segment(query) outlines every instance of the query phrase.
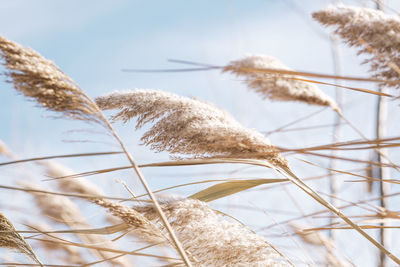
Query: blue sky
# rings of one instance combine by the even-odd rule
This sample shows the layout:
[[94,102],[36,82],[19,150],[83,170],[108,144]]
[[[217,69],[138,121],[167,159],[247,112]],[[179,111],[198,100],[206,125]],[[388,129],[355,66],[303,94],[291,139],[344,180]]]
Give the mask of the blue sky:
[[[185,67],[166,61],[170,58],[181,59],[223,65],[248,53],[267,54],[278,58],[287,65],[297,70],[325,73],[333,73],[331,53],[327,31],[311,20],[310,13],[327,5],[331,1],[292,1],[288,0],[232,1],[88,1],[15,0],[0,2],[0,34],[12,40],[33,48],[56,63],[62,70],[76,81],[90,96],[94,97],[118,89],[153,88],[201,98],[214,103],[233,114],[243,125],[263,131],[268,131],[320,109],[297,103],[272,103],[247,90],[236,78],[216,71],[191,73],[124,73],[121,68],[145,68],[152,69]],[[51,119],[52,114],[42,110],[16,93],[0,76],[0,91],[1,119],[0,138],[22,156],[33,156],[81,152],[115,149],[111,146],[95,143],[63,142],[67,140],[87,140],[86,133],[72,133],[67,131],[92,128],[93,126],[79,122]],[[374,96],[346,91],[345,114],[369,136],[373,137]],[[272,143],[285,147],[291,147],[329,143],[333,135],[327,129],[289,134],[271,135]],[[155,154],[138,144],[141,132],[133,132],[134,123],[127,126],[117,125],[117,129],[140,163],[167,160],[167,154]],[[359,66],[360,61],[352,50],[341,45],[344,73],[349,76],[356,75],[366,76],[366,66]],[[349,244],[349,251],[366,255],[365,259],[353,259],[362,266],[367,266],[366,261],[373,262],[374,249],[365,242],[360,240],[361,246]],[[78,170],[98,168],[108,163],[119,164],[118,159],[103,160],[97,161],[93,159],[87,167],[81,162],[65,161]],[[299,126],[332,123],[332,112],[326,111]],[[287,203],[282,204],[281,191],[272,194],[268,200],[270,206],[282,205],[287,209],[296,210],[286,197]],[[152,189],[179,183],[179,179],[159,180],[150,178]],[[389,128],[392,137],[398,134],[398,112],[392,112]],[[345,191],[352,196],[363,196],[362,192],[357,191],[358,184]],[[160,170],[146,170],[146,176],[153,177],[163,176]],[[352,130],[345,129],[347,139],[359,138]],[[299,168],[298,172],[305,176],[317,169]],[[103,136],[93,135],[88,138],[92,141],[106,142]],[[259,194],[249,195],[249,201],[260,202]],[[334,88],[320,87],[329,95],[334,96]],[[304,200],[308,208],[317,208],[316,204],[309,200]],[[396,1],[386,1],[391,7],[400,8]],[[371,84],[357,84],[357,86],[375,89]],[[190,173],[190,169],[184,169],[178,176]],[[296,159],[292,159],[294,166],[302,166]],[[391,103],[391,110],[396,111],[398,105]],[[357,4],[361,1],[344,1],[349,4]],[[173,176],[176,172],[169,170],[167,175]],[[314,186],[324,186],[315,182]],[[192,168],[203,172],[204,169]],[[222,169],[215,168],[216,173]]]

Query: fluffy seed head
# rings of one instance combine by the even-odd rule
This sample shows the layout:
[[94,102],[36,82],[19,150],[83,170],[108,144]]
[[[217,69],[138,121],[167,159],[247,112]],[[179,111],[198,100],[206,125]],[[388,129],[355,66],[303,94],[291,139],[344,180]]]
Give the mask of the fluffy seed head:
[[324,93],[318,87],[313,84],[299,80],[304,78],[297,76],[284,74],[262,73],[253,71],[250,69],[265,69],[288,70],[292,70],[286,66],[274,57],[262,55],[248,55],[242,59],[230,62],[230,64],[224,68],[223,72],[230,72],[236,75],[236,76],[245,78],[245,83],[252,89],[259,93],[264,98],[268,98],[272,100],[285,101],[298,101],[313,105],[325,106],[329,106],[338,111],[338,107],[334,100]]
[[[193,259],[193,262],[197,262],[201,266],[287,266],[283,260],[271,247],[264,238],[251,232],[240,224],[233,222],[226,221],[205,203],[194,199],[160,199],[161,206],[173,229],[184,248]],[[151,206],[137,207],[137,210],[143,212],[144,215],[151,220],[157,219],[157,214]]]
[[29,256],[29,257],[35,261],[40,265],[43,266],[36,256],[29,244],[25,240],[16,230],[11,222],[0,212],[0,247],[2,247],[10,249],[14,249]]
[[76,83],[59,69],[53,62],[46,59],[34,50],[24,47],[1,36],[0,37],[0,56],[4,61],[4,65],[7,70],[6,74],[14,85],[14,88],[26,96],[34,99],[42,106],[50,110],[60,112],[68,118],[90,121],[103,122],[99,114],[99,110],[92,100],[82,91]]
[[173,154],[181,154],[196,157],[219,157],[264,159],[276,166],[287,166],[286,160],[279,155],[276,150],[264,136],[255,130],[245,128],[230,115],[226,112],[211,104],[170,93],[153,90],[133,90],[135,91],[115,92],[108,95],[96,98],[97,105],[103,110],[120,109],[119,113],[113,117],[113,121],[120,120],[125,122],[137,116],[137,129],[148,123],[153,123],[151,129],[147,131],[141,139],[145,145],[149,145],[153,149],[157,151],[167,151]]
[[[334,33],[338,35],[350,46],[357,47],[360,54],[367,54],[372,56],[363,62],[370,63],[370,71],[374,73],[374,76],[381,79],[394,80],[398,80],[400,74],[396,70],[393,65],[400,66],[400,60],[398,56],[400,51],[400,18],[396,15],[388,15],[381,11],[367,8],[356,7],[340,5],[329,5],[326,9],[313,13],[313,18],[325,26],[334,28]],[[373,51],[364,45],[360,40],[360,38],[364,41],[371,47]],[[390,83],[389,85],[399,88],[399,84]]]
[[105,208],[112,214],[133,228],[133,230],[136,236],[150,243],[154,243],[155,244],[160,243],[164,243],[167,239],[162,232],[147,219],[142,215],[134,209],[128,207],[118,203],[115,203],[105,199],[94,199],[93,203]]

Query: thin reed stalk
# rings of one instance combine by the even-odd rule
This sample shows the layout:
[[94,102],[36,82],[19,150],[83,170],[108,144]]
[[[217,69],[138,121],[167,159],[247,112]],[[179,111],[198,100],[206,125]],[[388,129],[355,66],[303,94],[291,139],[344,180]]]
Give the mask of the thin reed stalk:
[[[387,130],[387,125],[388,106],[387,99],[380,96],[378,96],[376,107],[376,122],[375,126],[377,139],[385,138]],[[383,181],[390,178],[390,169],[379,165],[377,174],[378,174],[377,178],[381,180],[379,183],[379,197],[390,194],[390,190],[391,184]],[[379,225],[383,227],[379,231],[379,238],[382,245],[389,248],[391,243],[391,234],[390,229],[384,228],[388,226],[388,224],[384,222]],[[381,164],[387,163],[387,149],[381,148],[377,148],[376,154],[378,162]],[[389,265],[386,255],[380,251],[379,256],[379,267],[385,267]],[[390,198],[380,198],[380,206],[384,209],[389,209],[390,205]],[[382,11],[383,9],[383,1],[378,1],[376,4],[376,9]],[[379,92],[385,93],[388,90],[383,86],[379,86]]]
[[52,62],[44,58],[38,53],[30,48],[26,48],[1,36],[0,37],[0,56],[4,59],[6,68],[9,71],[5,74],[12,80],[15,89],[26,96],[34,99],[41,105],[47,109],[58,112],[69,118],[98,123],[107,129],[112,135],[121,147],[136,174],[149,195],[169,233],[173,241],[178,252],[187,266],[192,266],[179,241],[174,234],[155,197],[143,176],[126,147],[117,133],[96,104],[72,79],[65,74]]

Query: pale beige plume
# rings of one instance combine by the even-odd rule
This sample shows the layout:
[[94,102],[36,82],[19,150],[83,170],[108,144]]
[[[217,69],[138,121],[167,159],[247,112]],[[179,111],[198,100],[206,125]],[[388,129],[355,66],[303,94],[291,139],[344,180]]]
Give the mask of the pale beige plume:
[[257,69],[291,70],[277,59],[273,57],[264,55],[249,55],[241,59],[231,62],[222,70],[225,72],[230,72],[239,77],[243,77],[245,82],[249,87],[257,92],[264,98],[280,101],[298,101],[313,105],[328,106],[337,111],[339,110],[338,106],[334,100],[312,83],[303,81],[303,77],[292,75],[273,73],[258,72]]
[[120,111],[112,117],[114,121],[121,120],[125,122],[137,116],[137,123],[136,128],[140,128],[146,124],[152,124],[151,128],[144,134],[141,140],[146,145],[157,151],[167,151],[173,154],[187,155],[198,158],[205,157],[246,158],[265,159],[275,166],[287,166],[287,162],[270,143],[268,139],[260,133],[253,129],[247,129],[234,119],[231,115],[211,104],[170,93],[154,90],[134,90],[122,92],[116,92],[96,98],[97,105],[104,110],[116,109]]

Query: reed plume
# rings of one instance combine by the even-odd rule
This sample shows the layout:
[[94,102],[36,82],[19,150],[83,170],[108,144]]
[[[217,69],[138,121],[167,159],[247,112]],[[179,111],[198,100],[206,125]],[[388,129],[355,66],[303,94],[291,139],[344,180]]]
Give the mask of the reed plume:
[[[41,210],[44,215],[50,218],[55,222],[67,225],[72,229],[90,229],[94,227],[84,218],[79,209],[74,203],[67,198],[61,196],[48,194],[29,191],[33,196],[37,205]],[[116,248],[115,244],[111,242],[107,239],[99,235],[86,234],[77,234],[78,238],[83,242],[88,243],[103,244],[111,248]],[[98,250],[92,250],[93,254],[101,259],[108,259],[116,255],[114,253]],[[132,265],[128,261],[121,257],[119,258],[111,259],[109,262],[118,266],[128,267]],[[41,188],[37,185],[26,182],[19,182],[27,189],[31,189],[40,190]]]
[[30,246],[20,234],[16,230],[12,223],[6,218],[4,214],[0,212],[0,247],[2,247],[10,249],[14,249],[21,252],[25,254],[41,266],[43,265],[38,258]]
[[76,119],[88,121],[95,121],[103,124],[98,108],[93,102],[79,87],[72,79],[65,74],[51,61],[44,58],[38,53],[30,48],[24,47],[1,36],[0,37],[0,55],[4,61],[4,65],[7,70],[6,74],[11,80],[15,89],[27,97],[35,99],[39,104],[49,110],[60,112],[66,117]]
[[92,200],[92,202],[102,207],[107,209],[111,214],[120,219],[124,222],[131,227],[131,229],[135,236],[140,238],[147,242],[154,244],[161,244],[166,242],[166,241],[170,242],[162,232],[145,217],[134,209],[123,205],[119,203],[115,203],[111,201],[104,199],[98,198]]
[[303,77],[292,75],[283,74],[263,73],[254,70],[259,69],[291,70],[277,59],[271,56],[259,55],[248,55],[242,59],[230,62],[223,70],[225,72],[230,72],[239,77],[243,77],[247,86],[257,92],[264,98],[268,98],[272,100],[285,101],[298,101],[313,105],[329,106],[338,112],[339,108],[334,100],[323,92],[316,86],[308,82],[302,81]]
[[[400,74],[399,72],[400,60],[398,56],[400,44],[400,18],[396,15],[388,15],[381,11],[367,8],[356,7],[341,5],[331,5],[323,10],[313,13],[312,17],[324,26],[333,28],[335,34],[339,35],[349,46],[358,48],[358,54],[363,54],[371,56],[362,63],[370,63],[370,70],[376,78],[388,80],[398,80]],[[388,83],[383,84],[399,88],[400,85],[396,83]]]
[[[1,36],[0,37],[0,55],[5,61],[5,66],[8,71],[6,74],[12,81],[16,90],[22,93],[26,96],[34,99],[41,105],[50,110],[58,112],[69,118],[95,122],[105,127],[120,145],[125,154],[160,214],[165,224],[168,224],[157,203],[154,195],[151,191],[147,183],[133,159],[115,130],[105,118],[98,107],[71,78],[66,75],[52,62],[44,58],[38,53],[30,48],[26,48]],[[175,237],[169,225],[166,225],[173,240],[181,256],[189,267],[190,264],[178,241]]]
[[125,122],[137,116],[137,129],[146,124],[154,124],[141,138],[144,144],[157,151],[167,151],[173,154],[182,154],[197,157],[253,158],[266,160],[276,166],[287,166],[287,162],[270,143],[268,139],[255,130],[245,128],[229,114],[213,105],[201,101],[180,96],[175,94],[153,90],[133,90],[135,91],[116,92],[96,98],[97,105],[103,110],[120,109],[118,113],[112,117],[113,121],[121,120]]
[[[176,197],[159,199],[162,208],[175,232],[185,249],[193,259],[197,261],[197,266],[287,266],[283,259],[268,243],[263,237],[253,233],[238,223],[225,220],[213,210],[204,202],[195,199],[177,198]],[[132,207],[140,212],[150,220],[158,220],[153,207],[149,205]]]

